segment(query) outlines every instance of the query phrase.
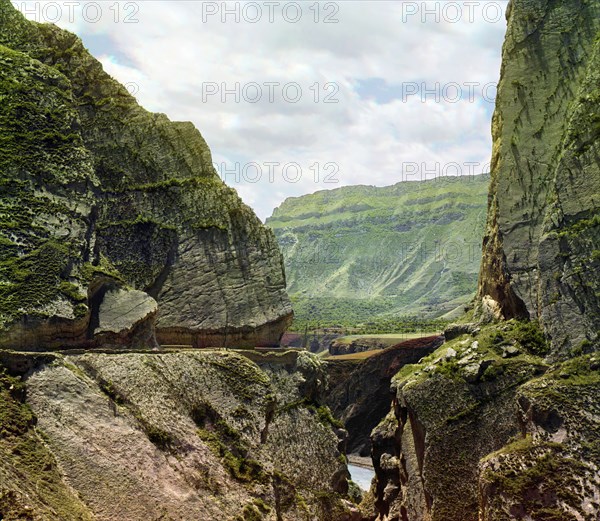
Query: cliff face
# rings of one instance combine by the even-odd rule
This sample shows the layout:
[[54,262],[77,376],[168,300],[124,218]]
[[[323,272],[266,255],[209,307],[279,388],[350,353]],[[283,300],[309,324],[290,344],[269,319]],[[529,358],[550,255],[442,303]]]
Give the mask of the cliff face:
[[293,301],[297,319],[350,326],[395,314],[437,317],[467,303],[476,292],[485,215],[489,175],[437,179],[420,182],[403,182],[387,187],[357,186],[344,187],[286,200],[266,222],[274,231],[284,256],[289,293]]
[[448,342],[419,364],[403,368],[392,380],[393,399],[391,412],[372,433],[373,459],[376,473],[375,502],[379,521],[490,521],[542,519],[555,521],[596,520],[599,509],[597,499],[600,489],[597,470],[600,465],[598,411],[600,364],[597,358],[587,355],[550,366],[542,358],[549,347],[534,323],[511,320],[500,325],[485,326],[478,332],[461,335]]
[[342,496],[348,491],[348,473],[334,428],[317,409],[324,393],[326,377],[321,361],[309,354],[255,355],[256,363],[241,355],[222,350],[193,352],[104,354],[38,355],[0,352],[0,362],[9,373],[0,373],[0,515],[5,520],[27,519],[48,521],[168,519],[300,521],[306,519],[342,521],[358,514]]
[[125,88],[108,76],[75,36],[54,26],[27,22],[7,0],[0,0],[0,235],[0,345],[15,347],[52,347],[58,345],[127,344],[152,345],[155,333],[159,343],[171,344],[252,346],[276,344],[291,318],[281,255],[274,237],[235,193],[221,182],[212,165],[209,147],[191,123],[174,123],[162,114],[150,114],[138,105]]
[[488,215],[479,283],[476,317],[485,321],[453,328],[446,344],[419,365],[404,368],[392,381],[394,396],[391,414],[372,432],[373,456],[376,472],[375,503],[380,521],[490,521],[537,519],[568,521],[597,519],[599,510],[598,387],[600,364],[592,352],[597,350],[600,327],[600,221],[598,217],[600,186],[600,4],[598,0],[567,2],[548,0],[512,0],[507,10],[508,24],[493,129],[494,142]]
[[479,297],[484,300],[484,306],[507,318],[520,317],[538,318],[551,339],[554,357],[567,357],[571,350],[598,348],[598,333],[600,327],[600,223],[598,210],[600,203],[600,1],[590,0],[573,2],[514,0],[508,8],[508,28],[503,51],[503,62],[493,125],[494,144],[488,218],[479,285]]
[[362,456],[369,456],[371,451],[370,433],[388,413],[392,398],[390,390],[390,382],[395,373],[405,365],[414,363],[437,348],[443,342],[443,337],[426,337],[426,338],[410,340],[388,348],[362,361],[328,359],[325,364],[329,377],[329,390],[324,402],[330,407],[336,418],[342,420],[348,433],[347,453],[356,453]]

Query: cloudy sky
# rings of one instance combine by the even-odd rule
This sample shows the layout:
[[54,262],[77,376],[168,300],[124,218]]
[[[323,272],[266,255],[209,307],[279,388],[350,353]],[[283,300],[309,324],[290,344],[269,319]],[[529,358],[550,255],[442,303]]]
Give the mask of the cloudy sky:
[[286,198],[351,184],[391,185],[399,181],[487,171],[491,149],[490,124],[500,67],[501,48],[506,26],[504,1],[383,1],[295,2],[273,1],[246,2],[178,1],[21,2],[12,2],[32,19],[53,22],[78,34],[109,73],[126,85],[142,105],[152,111],[165,113],[173,120],[192,120],[211,146],[215,166],[221,175],[264,220]]

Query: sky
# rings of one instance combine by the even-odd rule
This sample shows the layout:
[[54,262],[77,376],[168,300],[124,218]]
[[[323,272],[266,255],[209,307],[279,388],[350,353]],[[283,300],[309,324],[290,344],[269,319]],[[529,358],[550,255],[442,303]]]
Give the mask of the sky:
[[146,109],[167,114],[171,120],[193,122],[209,144],[218,173],[264,221],[286,198],[347,185],[364,184],[380,186],[448,175],[470,175],[488,172],[491,152],[491,121],[500,69],[502,43],[506,28],[506,1],[307,1],[297,2],[275,1],[220,2],[192,0],[180,1],[12,1],[29,19],[54,23],[77,34],[113,77],[122,82]]

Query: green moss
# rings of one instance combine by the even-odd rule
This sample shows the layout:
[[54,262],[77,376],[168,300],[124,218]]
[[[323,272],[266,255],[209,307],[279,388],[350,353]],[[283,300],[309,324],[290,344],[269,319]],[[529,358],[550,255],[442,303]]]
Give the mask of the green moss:
[[84,371],[74,364],[64,361],[63,360],[62,364],[65,367],[79,378],[83,380],[84,380],[88,377],[87,376]]
[[77,304],[74,308],[74,314],[77,319],[80,319],[86,316],[89,311],[89,309],[87,305],[83,303],[79,303],[81,304]]
[[308,409],[317,415],[317,419],[318,419],[320,423],[329,428],[344,428],[344,424],[333,416],[328,406],[322,405],[319,406],[315,405],[309,405]]
[[537,356],[544,356],[548,354],[550,349],[549,343],[545,337],[537,321],[522,321],[517,323],[513,331],[514,338],[529,352]]
[[481,460],[486,461],[497,456],[501,454],[506,454],[527,452],[530,451],[533,446],[533,440],[532,435],[528,434],[525,436],[520,436],[513,438],[515,439],[510,440],[508,444],[498,451],[492,453]]
[[220,188],[222,184],[221,180],[216,176],[207,176],[197,177],[183,178],[172,178],[162,181],[147,183],[136,185],[130,185],[127,187],[127,191],[134,191],[155,192],[174,187],[181,188],[198,188],[215,187]]
[[[49,517],[53,509],[52,518],[90,520],[92,517],[85,507],[63,482],[57,463],[38,435],[41,431],[32,429],[36,421],[32,411],[23,401],[25,394],[25,385],[21,380],[7,375],[3,368],[0,368],[0,474],[4,477],[0,489],[0,519],[31,519],[33,514],[37,512],[36,519]],[[22,494],[16,494],[12,490],[28,490],[33,491],[24,502]]]
[[596,227],[600,225],[600,215],[597,214],[589,219],[582,219],[571,225],[563,229],[558,232],[559,236],[564,237],[576,237],[582,234],[588,232],[592,228]]
[[456,414],[447,418],[446,420],[446,424],[450,424],[457,423],[472,415],[475,411],[479,409],[481,403],[475,402],[467,407]]
[[2,370],[0,374],[0,439],[10,436],[15,436],[27,432],[34,422],[33,414],[27,405],[20,403],[18,398],[24,395],[25,388],[20,379],[14,378],[8,375]]
[[484,372],[481,378],[483,382],[490,382],[495,380],[504,373],[504,365],[500,363],[494,362],[487,367]]
[[557,386],[566,386],[565,392],[574,393],[578,392],[578,388],[583,387],[592,386],[600,383],[600,371],[590,369],[590,355],[584,355],[579,357],[568,360],[556,366],[546,375],[546,379],[552,383],[552,390]]
[[87,300],[87,296],[80,293],[78,286],[70,282],[66,281],[62,281],[59,286],[59,290],[63,295],[72,300],[79,303],[83,302]]
[[108,277],[124,283],[125,282],[119,272],[107,257],[101,254],[100,255],[97,264],[88,263],[84,263],[80,270],[82,278],[88,282],[97,277]]
[[214,367],[218,368],[221,378],[225,381],[230,389],[239,397],[248,401],[252,400],[256,396],[252,386],[260,386],[265,392],[269,387],[270,381],[267,375],[254,363],[247,358],[238,354],[228,353],[224,353],[211,358],[210,362]]
[[488,330],[482,337],[481,344],[485,347],[491,347],[498,353],[502,352],[502,347],[516,344],[526,350],[529,354],[540,357],[548,354],[550,349],[550,345],[537,321],[520,320],[511,320]]
[[120,227],[126,228],[135,227],[139,225],[143,225],[148,224],[156,226],[163,229],[168,230],[176,231],[178,227],[166,224],[158,221],[154,218],[147,216],[142,215],[138,215],[135,219],[125,220],[106,222],[99,223],[97,227],[99,231],[105,230],[109,228]]
[[62,279],[68,275],[70,251],[69,245],[51,240],[47,240],[37,249],[22,257],[11,258],[0,263],[0,290],[0,325],[4,322],[8,322],[35,308],[40,308],[56,299],[61,292]]
[[270,506],[264,502],[261,498],[255,498],[253,501],[254,505],[258,508],[261,513],[267,514],[272,510]]
[[255,505],[251,504],[245,506],[241,515],[236,518],[236,521],[260,521],[264,518],[261,513]]
[[170,433],[163,429],[146,421],[142,417],[137,417],[141,425],[149,440],[158,448],[164,451],[168,451],[174,448],[175,444],[175,439]]
[[123,405],[127,402],[123,397],[118,391],[111,380],[106,380],[100,377],[98,382],[100,389],[115,403],[119,405]]
[[252,504],[248,504],[244,506],[243,510],[241,515],[236,517],[236,521],[261,521],[267,513],[268,514],[272,509],[260,498],[254,499]]
[[456,359],[453,358],[447,361],[437,364],[435,368],[434,374],[438,374],[454,380],[458,380],[462,379],[460,368],[458,364]]
[[221,459],[223,465],[235,479],[245,483],[258,482],[264,483],[268,477],[260,463],[249,457],[249,448],[242,438],[239,432],[234,429],[208,404],[200,404],[194,408],[190,415],[198,426],[197,434],[207,445],[215,455]]
[[[580,505],[580,499],[564,483],[572,480],[571,476],[582,475],[588,469],[584,464],[576,460],[561,455],[557,444],[539,445],[535,449],[544,451],[540,456],[536,455],[526,441],[516,446],[517,450],[522,453],[531,453],[526,468],[516,468],[507,464],[499,471],[488,471],[485,476],[488,481],[496,484],[500,489],[500,493],[508,496],[519,504],[535,519],[549,519],[541,516],[545,513],[561,511],[552,507],[550,503],[563,502],[574,507]],[[567,521],[566,513],[562,510],[563,517],[555,518]]]

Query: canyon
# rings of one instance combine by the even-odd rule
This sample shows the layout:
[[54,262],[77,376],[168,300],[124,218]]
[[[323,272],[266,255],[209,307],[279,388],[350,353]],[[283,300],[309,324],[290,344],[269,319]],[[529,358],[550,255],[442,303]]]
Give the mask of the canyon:
[[[266,521],[596,521],[600,510],[600,218],[600,1],[512,0],[509,4],[500,83],[492,125],[493,149],[491,174],[465,184],[465,209],[455,196],[450,217],[434,226],[463,224],[479,211],[481,190],[489,190],[486,222],[473,220],[468,233],[483,235],[483,255],[452,275],[417,272],[411,297],[423,312],[437,303],[425,289],[433,279],[444,296],[443,311],[460,310],[441,336],[416,339],[379,350],[361,361],[327,359],[305,350],[277,348],[294,315],[286,288],[299,289],[304,276],[292,259],[294,248],[307,249],[309,234],[319,230],[321,246],[310,249],[310,259],[331,239],[331,221],[373,226],[372,210],[333,204],[340,192],[363,198],[375,188],[357,187],[313,195],[329,210],[310,214],[300,201],[288,200],[265,226],[213,170],[210,149],[195,126],[144,111],[124,87],[107,75],[75,35],[51,25],[28,21],[6,0],[0,0],[0,453],[0,518],[7,521],[132,520],[144,519]],[[451,180],[395,185],[385,199],[409,201],[415,217],[396,224],[419,227],[449,196]],[[360,492],[350,479],[347,455],[371,456],[375,477],[369,491]],[[380,297],[392,291],[396,266],[386,260],[386,275],[368,285]],[[423,186],[440,192],[418,202]],[[324,277],[341,291],[351,283]]]

